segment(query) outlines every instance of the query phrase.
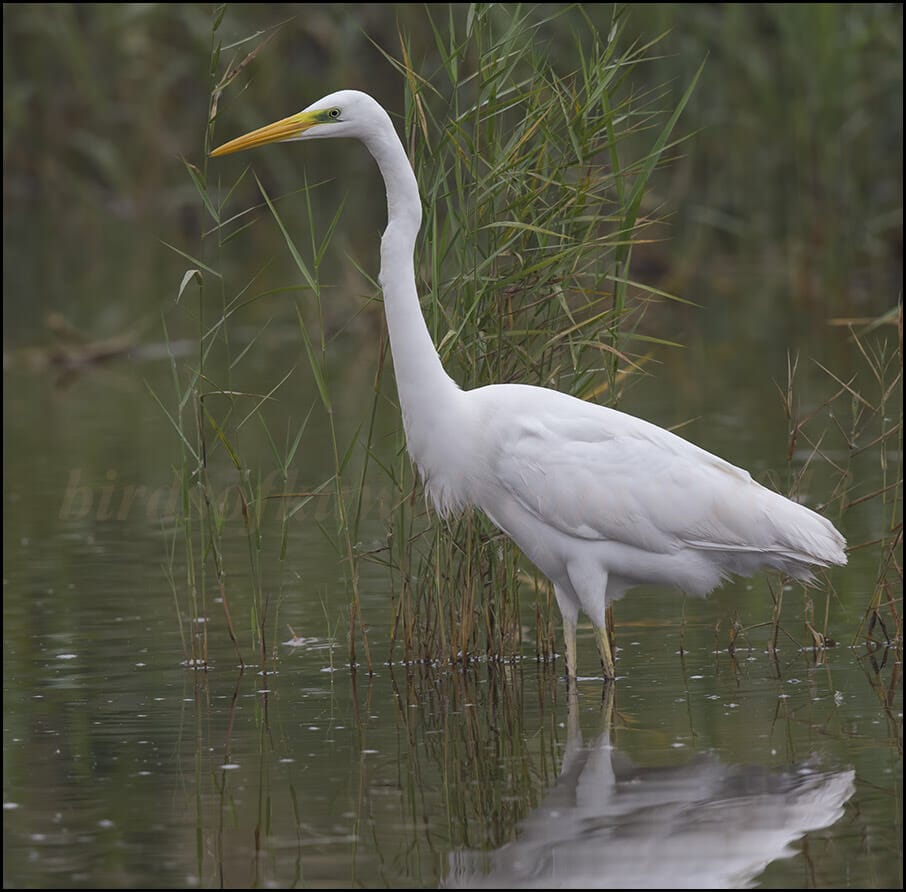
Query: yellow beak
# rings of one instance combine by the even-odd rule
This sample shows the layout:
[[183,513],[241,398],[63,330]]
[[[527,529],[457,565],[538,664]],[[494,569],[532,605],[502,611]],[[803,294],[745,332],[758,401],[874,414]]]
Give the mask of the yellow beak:
[[318,112],[301,112],[255,130],[228,142],[211,151],[209,157],[216,157],[252,148],[274,142],[284,141],[298,136],[319,122]]

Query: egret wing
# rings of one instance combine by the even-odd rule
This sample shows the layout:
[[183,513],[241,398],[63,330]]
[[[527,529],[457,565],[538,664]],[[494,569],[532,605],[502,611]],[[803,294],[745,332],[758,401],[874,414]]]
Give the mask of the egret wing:
[[667,552],[683,545],[698,547],[743,547],[756,544],[758,519],[751,516],[754,491],[768,492],[753,481],[748,473],[660,428],[602,407],[588,406],[592,411],[566,417],[558,414],[540,415],[517,423],[502,440],[495,462],[496,477],[511,496],[538,518],[569,536],[617,541],[655,552]]

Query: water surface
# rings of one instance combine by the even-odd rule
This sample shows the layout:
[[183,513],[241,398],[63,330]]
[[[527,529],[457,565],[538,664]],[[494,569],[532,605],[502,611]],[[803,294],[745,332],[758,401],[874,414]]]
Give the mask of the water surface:
[[[875,559],[855,553],[847,569],[835,571],[831,623],[842,645],[816,653],[782,637],[777,655],[766,653],[763,634],[753,630],[730,655],[726,637],[734,616],[751,625],[771,615],[766,578],[732,583],[703,601],[656,589],[636,591],[616,605],[619,682],[612,702],[603,701],[591,629],[580,626],[578,696],[571,702],[561,676],[563,662],[538,663],[530,646],[511,662],[462,668],[386,665],[392,590],[381,567],[364,564],[361,589],[376,673],[350,672],[346,642],[349,598],[338,559],[312,509],[293,525],[289,559],[266,566],[262,576],[279,606],[278,674],[261,674],[250,641],[241,569],[248,547],[241,534],[224,539],[236,569],[229,584],[248,666],[240,670],[213,584],[203,611],[213,658],[207,672],[183,666],[187,603],[175,600],[168,576],[183,567],[167,518],[175,458],[174,436],[144,384],[165,391],[167,363],[126,362],[88,372],[61,390],[49,374],[12,370],[5,376],[4,589],[4,879],[7,886],[222,886],[385,887],[586,885],[707,884],[785,888],[893,886],[901,882],[902,694],[894,652],[847,646],[874,583]],[[721,399],[728,392],[760,389],[725,384],[742,363],[731,358],[717,375],[714,355],[689,350],[660,380],[672,382],[670,399],[653,380],[634,391],[639,410],[664,424],[695,415],[702,391],[684,400],[684,381],[700,374],[705,397],[716,399],[698,427],[700,443],[758,471],[778,469],[784,421],[768,403],[753,429],[750,404]],[[789,589],[784,624],[804,641],[804,595]],[[324,479],[330,460],[313,446],[299,460],[303,480]],[[867,538],[876,519],[867,513],[864,528],[846,529],[851,542]],[[367,392],[367,362],[365,378],[342,392]],[[276,347],[264,367],[286,359]],[[379,506],[368,530],[380,535]]]

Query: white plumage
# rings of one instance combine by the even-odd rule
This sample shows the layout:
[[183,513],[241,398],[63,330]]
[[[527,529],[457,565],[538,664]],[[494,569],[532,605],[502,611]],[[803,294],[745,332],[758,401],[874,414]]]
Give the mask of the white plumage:
[[388,114],[369,95],[343,90],[323,98],[303,111],[220,146],[212,155],[221,155],[270,142],[346,136],[361,139],[377,162],[387,190],[388,223],[382,239],[380,276],[408,450],[437,509],[444,515],[471,505],[483,510],[552,582],[563,618],[569,678],[576,676],[575,628],[580,608],[595,626],[605,677],[614,678],[614,665],[605,625],[605,603],[641,583],[669,584],[702,595],[733,574],[749,575],[763,568],[773,568],[807,581],[813,568],[846,563],[845,540],[826,518],[754,482],[748,473],[663,429],[629,415],[544,388],[502,383],[463,392],[444,371],[420,310],[412,259],[422,216],[417,181]]

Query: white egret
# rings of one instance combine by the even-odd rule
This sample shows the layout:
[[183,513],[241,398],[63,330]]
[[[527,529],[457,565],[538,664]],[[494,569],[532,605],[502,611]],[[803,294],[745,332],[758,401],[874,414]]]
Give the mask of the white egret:
[[340,137],[359,138],[377,162],[385,184],[389,219],[381,241],[380,278],[408,452],[436,509],[444,516],[470,505],[482,510],[552,582],[563,622],[569,680],[576,677],[576,624],[580,608],[593,623],[605,678],[615,678],[615,666],[606,627],[606,602],[643,583],[667,584],[695,594],[705,594],[732,575],[750,575],[762,568],[775,568],[803,581],[811,578],[810,567],[846,564],[845,539],[826,518],[754,482],[748,473],[657,426],[624,413],[545,388],[519,384],[492,384],[464,392],[445,372],[421,312],[415,279],[413,254],[423,212],[416,178],[388,113],[365,92],[343,90],[327,96],[298,113],[228,142],[211,153],[214,157],[274,142]]

